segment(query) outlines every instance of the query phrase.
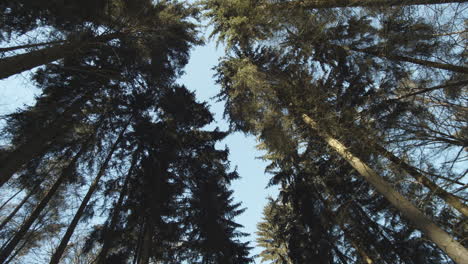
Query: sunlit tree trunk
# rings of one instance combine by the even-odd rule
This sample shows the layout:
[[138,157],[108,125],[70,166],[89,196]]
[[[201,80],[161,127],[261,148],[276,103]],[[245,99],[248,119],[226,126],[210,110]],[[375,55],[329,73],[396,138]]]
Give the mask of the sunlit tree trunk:
[[84,212],[85,209],[98,186],[99,186],[100,180],[105,173],[108,167],[110,161],[117,147],[120,143],[127,128],[131,120],[130,119],[120,133],[118,137],[111,147],[107,156],[100,168],[97,175],[88,190],[79,207],[61,240],[59,245],[55,251],[49,263],[52,264],[58,264],[75,229]]
[[58,45],[13,56],[0,59],[0,79],[6,78],[15,74],[17,74],[30,69],[53,62],[74,53],[81,52],[84,50],[89,49],[95,46],[99,43],[103,43],[116,38],[121,35],[118,33],[113,33],[93,38],[92,40],[80,41],[74,41],[66,44]]
[[334,150],[343,158],[367,181],[411,222],[415,227],[419,229],[432,241],[451,258],[458,264],[468,264],[468,250],[447,233],[435,224],[399,193],[387,182],[366,164],[347,149],[343,144],[321,129],[319,127],[315,121],[305,114],[303,114],[301,119],[308,125]]

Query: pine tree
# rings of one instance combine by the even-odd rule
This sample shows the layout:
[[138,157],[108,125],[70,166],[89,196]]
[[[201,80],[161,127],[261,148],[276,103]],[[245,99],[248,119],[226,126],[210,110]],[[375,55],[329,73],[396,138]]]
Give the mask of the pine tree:
[[[409,59],[408,51],[422,59],[444,54],[446,59],[456,61],[452,54],[456,52],[451,44],[441,45],[446,39],[435,39],[436,28],[422,18],[405,13],[406,8],[362,10],[361,14],[346,15],[340,9],[310,11],[299,8],[279,9],[246,1],[239,1],[232,4],[214,5],[208,13],[215,25],[215,33],[231,47],[235,55],[227,57],[218,68],[219,82],[222,86],[221,98],[226,100],[227,112],[233,128],[258,135],[271,155],[293,148],[295,140],[314,136],[324,143],[315,159],[332,149],[338,151],[343,160],[347,160],[364,176],[366,172],[357,168],[362,165],[369,171],[369,164],[378,167],[379,172],[388,175],[386,181],[396,182],[396,178],[404,178],[399,173],[410,173],[411,169],[400,163],[389,164],[379,158],[384,152],[374,144],[380,141],[396,147],[401,141],[391,136],[398,131],[410,131],[405,119],[412,116],[423,122],[433,122],[434,126],[443,126],[443,121],[429,109],[417,103],[388,99],[410,80],[416,83],[424,83],[424,72],[434,72],[436,76],[425,83],[450,83],[450,78],[457,79],[458,73],[449,73],[445,76],[438,75],[434,69],[435,64]],[[423,200],[430,196],[421,195],[420,189],[407,184],[397,184],[408,200]],[[460,253],[449,253],[452,258],[462,263],[466,249],[459,244],[450,249],[458,248]],[[438,214],[442,212],[440,207],[430,207],[433,213]],[[350,160],[358,157],[362,163],[358,166]],[[426,67],[416,68],[406,62],[417,63]],[[428,140],[418,138],[422,145],[430,144]],[[346,152],[340,152],[338,145],[347,147]],[[440,225],[450,231],[448,221]],[[383,20],[374,19],[377,14],[382,16]],[[448,241],[456,234],[452,233],[447,236]],[[398,202],[393,202],[393,206],[399,206]],[[420,222],[414,218],[412,224]],[[259,13],[255,18],[250,15]],[[278,131],[284,134],[279,137]],[[389,184],[385,189],[390,190]]]
[[295,222],[291,217],[292,211],[288,205],[284,205],[270,198],[269,203],[264,208],[262,222],[257,224],[257,236],[258,234],[257,245],[265,249],[259,254],[262,263],[269,261],[274,264],[291,264],[292,262],[288,256],[289,251],[288,248],[288,238],[287,227]]

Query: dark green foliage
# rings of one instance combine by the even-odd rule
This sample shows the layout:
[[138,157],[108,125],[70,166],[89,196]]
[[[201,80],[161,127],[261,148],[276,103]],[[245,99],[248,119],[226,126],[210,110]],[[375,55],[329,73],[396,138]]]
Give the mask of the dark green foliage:
[[[293,211],[284,221],[292,223],[287,243],[281,233],[272,238],[284,242],[293,263],[346,263],[351,260],[365,262],[368,257],[375,263],[380,259],[393,263],[414,263],[449,262],[441,251],[425,241],[380,195],[374,194],[369,187],[310,127],[303,122],[302,115],[311,116],[319,125],[319,129],[325,131],[341,142],[362,160],[371,165],[389,181],[398,184],[399,190],[437,220],[439,225],[448,227],[460,217],[454,216],[450,219],[443,214],[445,205],[433,200],[433,196],[419,185],[405,181],[405,172],[382,158],[373,146],[377,144],[405,153],[426,163],[431,163],[430,158],[413,156],[418,147],[440,144],[438,150],[456,147],[460,142],[440,130],[446,129],[457,135],[465,125],[457,121],[446,123],[443,112],[457,110],[461,100],[444,110],[424,103],[424,94],[417,100],[403,100],[397,97],[406,90],[448,84],[457,74],[450,73],[444,76],[433,70],[429,64],[421,62],[417,68],[409,64],[409,57],[431,59],[438,56],[460,65],[452,55],[460,51],[447,40],[436,36],[437,27],[429,20],[412,12],[413,8],[377,9],[339,9],[313,10],[296,7],[277,9],[272,1],[206,1],[207,12],[221,41],[226,41],[232,53],[222,60],[217,69],[218,82],[221,86],[220,99],[226,102],[226,113],[233,129],[257,135],[267,153],[264,158],[272,162],[268,169],[274,173],[270,184],[280,184],[282,188],[281,201]],[[428,97],[447,104],[449,99],[435,90]],[[267,15],[248,19],[248,14],[258,11]],[[431,179],[437,181],[438,175],[445,168],[441,167]],[[456,232],[450,232],[452,236],[462,239]],[[452,163],[461,162],[460,157],[456,157]],[[459,177],[463,177],[463,171],[458,171]],[[277,257],[274,261],[283,261]]]
[[[430,9],[405,3],[382,7],[371,0],[351,8],[341,8],[346,1],[336,2],[338,8],[313,8],[307,1],[207,0],[201,3],[214,28],[213,35],[226,42],[230,52],[216,68],[221,100],[226,102],[226,114],[233,129],[256,135],[267,154],[263,158],[271,163],[266,170],[272,175],[270,185],[279,185],[281,192],[264,210],[265,220],[259,224],[259,244],[266,249],[260,254],[262,260],[277,263],[452,263],[444,253],[427,239],[357,172],[323,140],[321,130],[347,146],[350,152],[370,166],[456,239],[461,240],[466,236],[466,220],[445,201],[437,190],[429,190],[408,169],[408,165],[441,188],[462,198],[465,172],[460,170],[466,147],[465,65],[462,30],[457,22],[465,19],[457,11],[449,16],[443,12],[456,4]],[[35,36],[20,41],[39,45],[9,50],[0,61],[2,69],[17,68],[3,78],[41,65],[32,78],[41,92],[34,105],[5,116],[2,140],[9,145],[0,150],[0,185],[7,191],[25,190],[0,211],[2,223],[0,261],[22,261],[42,254],[39,264],[51,260],[42,244],[55,244],[67,227],[73,234],[67,248],[52,262],[77,260],[101,263],[167,263],[234,264],[251,263],[250,247],[234,218],[245,210],[234,199],[230,184],[240,176],[229,168],[228,151],[216,149],[215,144],[227,137],[227,132],[203,129],[214,120],[206,104],[197,102],[194,95],[182,86],[174,84],[188,61],[191,46],[202,43],[197,34],[198,9],[181,2],[139,0],[79,1],[8,1],[0,1],[0,35],[4,44],[15,47],[19,35]],[[319,127],[313,128],[302,120],[305,114],[317,121]],[[399,164],[388,158],[381,150],[389,150],[400,158]],[[90,200],[81,198],[95,178]],[[81,201],[81,211],[75,211],[74,197]],[[78,225],[70,225],[70,215],[75,215]],[[442,153],[450,158],[442,162]]]
[[[43,2],[3,2],[4,16],[17,15],[17,20],[9,20],[2,29],[4,34],[15,34],[50,26],[63,33],[87,41],[106,30],[120,33],[112,40],[88,46],[77,53],[69,54],[60,61],[38,70],[34,75],[34,81],[41,90],[35,105],[8,115],[6,119],[5,138],[12,146],[3,152],[0,163],[9,165],[2,168],[2,181],[29,188],[39,183],[44,187],[32,203],[30,210],[21,211],[28,221],[20,227],[8,226],[10,231],[21,228],[22,232],[9,232],[5,239],[7,247],[1,248],[2,260],[23,255],[28,258],[28,249],[43,250],[39,243],[44,237],[38,236],[33,242],[29,232],[47,210],[55,209],[54,217],[73,215],[79,220],[78,228],[72,227],[72,241],[84,241],[83,259],[95,253],[99,263],[118,263],[158,261],[169,263],[180,263],[185,260],[204,263],[250,263],[248,242],[240,242],[244,236],[234,218],[241,213],[240,204],[233,202],[230,182],[238,177],[236,173],[228,171],[227,150],[216,150],[215,144],[226,136],[226,132],[201,130],[214,120],[205,103],[199,103],[185,87],[174,85],[188,59],[189,49],[199,42],[195,25],[189,19],[196,19],[198,11],[181,3],[169,1],[154,3],[150,1],[97,1],[94,13],[85,11],[82,2],[71,2],[64,6]],[[82,195],[81,186],[91,183],[95,177],[100,180],[89,201],[84,202],[85,209],[76,213],[69,202],[56,203],[62,195]],[[70,220],[66,216],[60,222],[50,239],[61,237]],[[93,229],[88,239],[74,229],[82,228],[80,223],[92,223]],[[217,223],[215,235],[206,227],[204,213],[210,215],[210,224]],[[66,250],[56,252],[54,257],[70,259]],[[96,216],[107,216],[107,220],[101,224],[94,224]],[[216,200],[205,197],[205,192],[214,192]],[[33,10],[36,4],[43,4],[43,9]],[[40,262],[48,262],[50,257],[46,255]],[[38,229],[46,235],[52,231]],[[63,17],[55,13],[64,10]],[[215,211],[211,203],[218,203]],[[18,248],[24,253],[17,256]]]

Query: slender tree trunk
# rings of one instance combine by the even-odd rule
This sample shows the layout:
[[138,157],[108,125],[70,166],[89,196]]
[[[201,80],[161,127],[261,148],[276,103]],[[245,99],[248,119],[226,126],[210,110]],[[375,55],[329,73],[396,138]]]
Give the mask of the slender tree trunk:
[[28,239],[29,239],[32,237],[30,236],[26,238],[23,242],[13,253],[10,257],[10,258],[5,261],[4,264],[8,264],[12,262],[10,261],[13,261],[16,257],[23,249],[27,244],[28,243]]
[[74,53],[94,47],[98,43],[103,43],[116,38],[121,35],[118,33],[106,34],[108,35],[99,36],[89,40],[83,41],[76,41],[60,45],[57,45],[39,50],[28,52],[30,53],[21,54],[6,58],[0,59],[0,79],[3,79],[30,69],[53,62]]
[[429,92],[440,89],[444,89],[450,87],[466,85],[468,85],[468,80],[464,80],[459,82],[449,83],[433,87],[421,89],[415,92],[409,93],[401,96],[396,99],[399,100],[400,100],[405,98],[414,96],[428,92]]
[[[83,106],[91,97],[94,93],[94,91],[90,91],[78,99],[56,120],[52,123],[48,129],[41,131],[29,140],[16,148],[10,153],[8,153],[4,159],[0,160],[0,187],[11,178],[14,174],[20,170],[22,166],[41,153],[47,148],[49,144],[62,135],[73,125],[70,121],[70,117],[74,114],[80,111]],[[65,124],[65,127],[62,125]]]
[[152,234],[153,230],[151,222],[149,217],[148,216],[145,225],[145,230],[141,252],[140,258],[139,259],[138,264],[149,264],[150,255],[152,240]]
[[344,50],[350,50],[358,52],[366,53],[366,54],[382,58],[385,58],[392,61],[401,62],[409,62],[415,64],[421,65],[427,67],[442,69],[454,72],[464,73],[467,74],[468,72],[468,67],[454,65],[430,61],[419,59],[412,58],[410,57],[392,54],[388,54],[388,53],[377,49],[371,48],[360,49],[343,46]]
[[[364,249],[363,245],[351,235],[352,232],[348,230],[345,226],[346,220],[351,220],[348,216],[346,212],[346,205],[344,211],[340,205],[337,213],[333,212],[332,208],[332,204],[334,203],[335,198],[327,186],[322,182],[323,187],[329,196],[328,198],[322,197],[320,194],[320,199],[325,206],[326,213],[328,214],[331,221],[337,223],[340,227],[344,234],[346,240],[348,240],[350,244],[354,247],[361,257],[365,263],[370,264],[374,263],[373,259],[368,255]],[[352,225],[356,225],[353,220],[352,223]],[[320,191],[316,193],[321,193]]]
[[340,226],[345,234],[346,239],[348,239],[350,243],[356,250],[359,254],[364,262],[368,264],[373,264],[374,262],[367,254],[362,248],[358,242],[351,237],[352,236],[347,235],[347,231],[343,228],[345,227],[341,225]]
[[138,236],[137,245],[136,243],[134,258],[132,263],[134,264],[138,264],[139,258],[141,254],[141,249],[143,242],[144,232],[144,228],[145,224],[143,222],[143,225],[140,225],[139,232],[140,235]]
[[61,40],[59,41],[46,42],[40,43],[30,44],[15,46],[0,48],[0,52],[5,52],[17,50],[22,49],[33,48],[47,45],[64,43],[66,41]]
[[4,220],[0,225],[0,230],[2,230],[6,225],[16,214],[22,207],[27,201],[36,191],[37,187],[34,188],[34,189],[30,191],[16,207]]
[[[404,170],[418,182],[423,185],[431,191],[435,195],[436,195],[457,210],[463,215],[468,218],[468,206],[463,203],[460,198],[448,192],[441,188],[435,183],[421,173],[415,168],[399,158],[389,151],[380,145],[374,142],[368,142],[376,152],[389,160],[394,164]],[[365,134],[365,131],[360,132]]]
[[348,150],[343,144],[324,131],[320,129],[316,122],[303,113],[302,120],[308,125],[321,137],[327,142],[329,146],[333,149],[343,158],[367,181],[409,220],[413,225],[419,229],[432,241],[451,258],[458,264],[468,264],[468,250],[455,240],[447,233],[435,224],[399,193],[387,182],[374,171],[365,163]]
[[419,172],[415,168],[394,155],[394,154],[377,144],[374,144],[375,147],[379,154],[380,154],[401,168],[405,171],[420,183],[432,191],[436,195],[457,210],[463,215],[468,218],[468,206],[467,206],[455,196],[441,188],[424,175]]
[[121,212],[122,208],[123,201],[128,189],[129,180],[137,161],[137,155],[135,155],[132,160],[128,173],[126,177],[121,191],[117,202],[114,208],[112,215],[111,220],[107,228],[105,229],[103,239],[103,245],[97,259],[96,263],[101,264],[105,264],[105,261],[108,254],[109,249],[112,248],[112,238],[115,233],[115,227],[117,223],[119,214]]
[[277,5],[281,6],[288,7],[301,7],[307,9],[335,8],[342,7],[373,7],[396,6],[423,5],[445,4],[450,3],[463,3],[468,0],[307,0],[299,1],[295,0],[297,1],[292,1]]
[[1,210],[13,199],[20,193],[25,189],[23,188],[22,188],[9,198],[0,206],[0,210]]
[[363,261],[368,264],[372,264],[375,263],[373,259],[369,256],[363,248],[364,248],[362,244],[362,243],[357,240],[350,234],[351,232],[344,225],[344,219],[339,217],[335,214],[329,209],[327,209],[327,210],[333,218],[331,219],[338,219],[338,224],[343,231],[344,233],[345,239],[349,241],[350,243],[356,250],[361,257]]
[[72,220],[67,229],[59,245],[53,255],[49,263],[52,264],[58,264],[75,229],[79,221],[93,194],[99,185],[100,180],[105,173],[108,167],[110,161],[118,145],[121,141],[126,130],[131,121],[131,117],[125,126],[120,133],[118,137],[111,147],[109,152],[106,158],[102,164],[98,173],[93,182],[88,190]]
[[63,171],[59,177],[48,191],[44,197],[36,207],[30,215],[6,246],[2,250],[0,253],[0,263],[4,263],[8,257],[13,251],[18,244],[27,232],[43,210],[55,194],[61,185],[64,181],[71,173],[73,168],[79,157],[82,153],[84,148],[82,148],[75,156],[68,166]]

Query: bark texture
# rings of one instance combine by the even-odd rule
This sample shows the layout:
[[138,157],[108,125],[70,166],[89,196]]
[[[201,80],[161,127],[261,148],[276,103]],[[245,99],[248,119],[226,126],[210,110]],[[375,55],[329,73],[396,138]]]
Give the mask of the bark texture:
[[366,164],[352,153],[340,142],[324,131],[320,129],[315,121],[303,113],[302,118],[304,122],[317,132],[317,134],[327,142],[327,144],[343,158],[367,181],[411,222],[417,228],[421,231],[453,260],[459,264],[468,264],[468,250],[447,233],[435,224],[404,197],[399,193],[387,182]]
[[82,51],[96,46],[96,44],[105,42],[117,38],[120,34],[114,33],[109,35],[100,36],[90,40],[84,41],[75,41],[60,45],[56,45],[38,50],[33,51],[26,53],[4,58],[0,60],[0,80],[33,68],[50,63],[75,53],[78,53]]

